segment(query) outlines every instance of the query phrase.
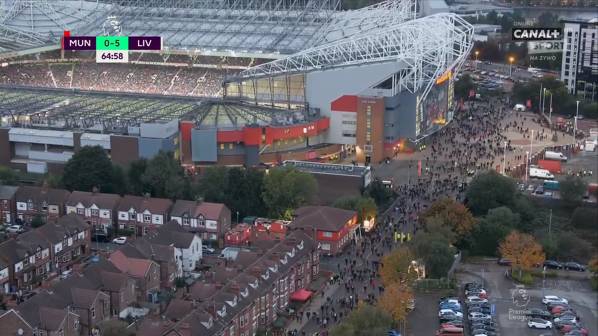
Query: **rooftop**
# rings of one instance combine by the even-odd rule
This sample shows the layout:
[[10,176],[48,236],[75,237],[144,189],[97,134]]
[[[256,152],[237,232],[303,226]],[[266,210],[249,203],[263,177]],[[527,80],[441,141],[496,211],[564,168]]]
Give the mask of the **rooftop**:
[[346,165],[339,164],[319,163],[317,162],[288,160],[283,162],[284,166],[292,167],[296,168],[301,171],[318,174],[342,175],[347,176],[364,176],[372,169],[368,166]]

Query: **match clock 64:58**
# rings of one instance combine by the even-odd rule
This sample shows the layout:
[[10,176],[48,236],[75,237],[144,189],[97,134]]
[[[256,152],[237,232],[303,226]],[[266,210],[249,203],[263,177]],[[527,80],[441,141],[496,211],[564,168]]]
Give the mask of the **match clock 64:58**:
[[98,50],[96,53],[96,63],[128,63],[128,52],[126,51],[102,51]]

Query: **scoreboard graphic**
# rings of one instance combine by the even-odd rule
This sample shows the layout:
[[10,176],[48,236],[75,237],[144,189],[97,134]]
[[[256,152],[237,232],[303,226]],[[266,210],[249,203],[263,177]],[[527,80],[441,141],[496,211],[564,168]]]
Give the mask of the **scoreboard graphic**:
[[62,41],[63,50],[79,50],[96,51],[96,63],[129,63],[129,50],[140,51],[158,51],[162,50],[162,39],[158,36],[72,36],[66,31]]

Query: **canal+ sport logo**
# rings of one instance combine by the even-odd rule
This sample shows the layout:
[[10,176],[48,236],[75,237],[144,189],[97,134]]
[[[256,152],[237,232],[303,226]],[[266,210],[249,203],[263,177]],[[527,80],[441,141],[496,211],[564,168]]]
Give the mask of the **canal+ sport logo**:
[[526,27],[513,27],[512,30],[512,39],[515,41],[539,41],[558,40],[562,39],[562,28],[548,28]]

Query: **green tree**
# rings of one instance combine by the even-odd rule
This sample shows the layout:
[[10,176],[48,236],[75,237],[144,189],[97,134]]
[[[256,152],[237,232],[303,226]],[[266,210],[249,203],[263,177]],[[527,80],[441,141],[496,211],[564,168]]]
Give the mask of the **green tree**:
[[128,185],[127,176],[124,169],[118,165],[113,165],[112,169],[112,192],[121,195],[125,195],[128,191]]
[[61,175],[53,174],[48,174],[45,179],[45,183],[47,183],[47,186],[51,188],[55,188],[59,189],[64,187],[63,184]]
[[393,324],[393,319],[387,312],[377,307],[366,304],[360,304],[357,309],[352,311],[342,322],[342,323],[332,328],[331,332],[331,336],[386,336]]
[[494,171],[487,171],[477,175],[472,181],[467,189],[466,196],[468,201],[467,205],[475,215],[484,215],[488,210],[502,206],[509,206],[513,205],[517,191],[515,183],[512,179],[501,175]]
[[518,225],[519,218],[518,214],[514,214],[511,210],[505,207],[500,207],[489,211],[488,214],[481,219],[478,226],[473,231],[469,239],[469,244],[472,254],[477,255],[496,256],[497,254],[498,243],[504,239],[513,229],[513,227]]
[[587,183],[579,177],[569,175],[563,180],[559,181],[559,189],[561,198],[566,205],[572,207],[581,203],[584,195],[587,189]]
[[442,278],[447,276],[447,273],[453,263],[456,250],[451,244],[454,234],[442,221],[441,217],[428,217],[427,222],[426,229],[417,232],[410,244],[415,254],[419,259],[423,260],[426,266],[426,270],[428,275],[433,278]]
[[580,114],[588,118],[594,119],[598,119],[598,103],[583,103],[580,107]]
[[148,161],[146,169],[142,176],[141,180],[153,197],[157,197],[173,199],[190,198],[190,184],[184,173],[184,171],[177,160],[174,159],[172,153],[161,151]]
[[598,208],[594,207],[577,207],[573,212],[571,219],[571,223],[574,228],[579,229],[586,229],[590,230],[594,229],[595,230],[598,226]]
[[357,212],[359,217],[357,221],[362,222],[367,219],[371,219],[375,217],[377,213],[377,207],[375,202],[373,198],[369,197],[361,196],[356,196],[352,197],[345,197],[338,199],[331,206],[348,210],[353,210]]
[[233,213],[239,212],[240,219],[249,215],[260,216],[264,216],[266,212],[265,206],[262,197],[262,193],[264,176],[264,172],[254,169],[232,168],[228,170],[227,185],[225,189],[226,198],[225,203],[230,208]]
[[368,186],[364,191],[363,195],[373,198],[375,202],[379,208],[386,208],[393,199],[395,195],[393,191],[389,188],[384,185],[381,180],[375,178]]
[[31,225],[33,228],[37,228],[42,226],[45,224],[44,220],[41,215],[37,214],[32,218]]
[[225,203],[227,199],[226,191],[228,187],[228,168],[221,166],[214,166],[206,169],[199,182],[199,192],[205,200],[210,202]]
[[275,218],[282,218],[291,211],[296,208],[309,203],[313,198],[317,191],[317,183],[314,177],[307,173],[301,172],[292,168],[280,167],[269,170],[269,174],[264,177],[264,186],[262,196],[270,217]]
[[528,197],[520,194],[516,196],[513,206],[510,208],[514,214],[515,213],[519,215],[519,222],[513,223],[512,227],[513,226],[520,231],[530,233],[534,228],[534,226],[537,216],[536,217],[537,210],[531,202]]
[[8,167],[2,166],[0,166],[0,184],[5,185],[16,185],[18,181],[18,175],[15,171]]
[[568,261],[573,260],[583,262],[588,260],[594,250],[592,244],[588,241],[579,237],[579,235],[570,231],[564,231],[559,233],[559,235],[555,237],[557,248],[554,256],[556,259]]
[[69,159],[64,168],[62,180],[65,188],[69,190],[90,191],[95,187],[99,188],[103,192],[113,192],[113,169],[112,164],[105,150],[100,146],[84,146]]
[[127,176],[129,193],[135,195],[142,195],[145,193],[150,191],[148,187],[143,183],[142,178],[146,170],[147,166],[147,160],[143,158],[130,162],[127,172]]

